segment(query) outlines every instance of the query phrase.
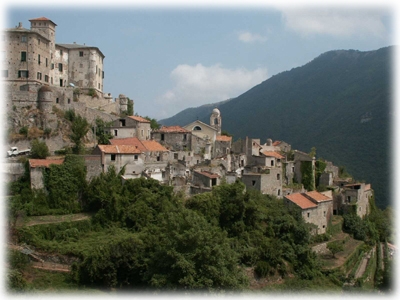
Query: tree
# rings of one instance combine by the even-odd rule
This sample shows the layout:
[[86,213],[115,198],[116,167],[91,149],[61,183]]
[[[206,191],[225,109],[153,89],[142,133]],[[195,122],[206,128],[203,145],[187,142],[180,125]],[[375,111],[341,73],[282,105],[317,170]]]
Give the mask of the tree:
[[111,143],[109,141],[112,137],[113,136],[109,133],[106,133],[105,131],[105,127],[108,127],[112,124],[108,123],[107,123],[103,120],[99,118],[96,118],[95,122],[96,126],[96,128],[95,132],[98,143],[98,144],[102,145],[106,145]]
[[34,139],[31,144],[31,158],[38,159],[44,159],[48,156],[50,155],[49,149],[48,148],[45,142],[41,142],[37,140],[39,139]]
[[70,137],[71,141],[76,145],[73,148],[73,153],[77,154],[81,154],[84,152],[82,139],[87,133],[89,129],[89,124],[87,120],[83,117],[79,115],[75,115],[73,118],[71,126],[71,132]]
[[344,250],[344,246],[343,241],[336,240],[327,243],[327,247],[332,254],[333,258],[335,258],[335,254]]
[[150,125],[152,130],[156,130],[160,128],[161,126],[157,121],[156,119],[148,117],[147,115],[145,118],[146,119],[150,121]]

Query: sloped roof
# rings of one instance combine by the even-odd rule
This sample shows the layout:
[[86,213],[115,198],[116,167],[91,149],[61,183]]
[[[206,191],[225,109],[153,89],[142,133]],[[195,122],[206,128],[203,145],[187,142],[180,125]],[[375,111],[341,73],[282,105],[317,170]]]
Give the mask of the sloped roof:
[[276,141],[272,143],[273,146],[277,146],[283,142],[280,141]]
[[306,192],[305,194],[313,199],[317,202],[331,201],[333,199],[329,197],[316,191],[309,191],[311,192]]
[[130,137],[128,138],[118,138],[110,139],[111,146],[112,145],[125,145],[136,146],[138,149],[142,151],[146,151],[146,148],[142,143],[137,137]]
[[142,123],[150,123],[150,121],[145,118],[144,118],[140,116],[128,116],[128,118],[129,118]]
[[283,159],[285,157],[283,156],[277,152],[275,151],[265,151],[261,153],[268,157],[274,157],[279,159]]
[[197,173],[212,179],[217,178],[221,177],[217,174],[212,173],[207,171],[195,171],[195,173]]
[[53,23],[55,25],[56,25],[53,21],[45,17],[41,17],[37,18],[28,20],[31,22],[34,21],[49,21]]
[[157,151],[162,152],[169,151],[166,148],[156,141],[152,140],[143,140],[142,143],[146,149],[148,151],[155,152]]
[[190,133],[190,131],[180,126],[163,126],[159,129],[154,131],[154,132],[167,133]]
[[109,154],[139,154],[142,152],[137,146],[127,145],[98,145],[98,146],[102,153],[103,152]]
[[302,194],[300,193],[295,193],[288,195],[284,196],[284,197],[298,206],[302,209],[316,208],[317,206],[317,204],[316,204]]
[[228,142],[232,140],[232,137],[231,136],[219,135],[221,136],[217,136],[216,139],[218,141]]
[[31,168],[42,167],[48,168],[51,164],[61,165],[64,161],[64,159],[29,159],[29,165]]

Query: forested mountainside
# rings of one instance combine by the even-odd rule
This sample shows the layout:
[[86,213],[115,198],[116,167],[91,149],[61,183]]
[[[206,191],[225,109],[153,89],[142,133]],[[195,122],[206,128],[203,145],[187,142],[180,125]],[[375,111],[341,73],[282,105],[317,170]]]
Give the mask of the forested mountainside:
[[317,150],[317,156],[332,161],[337,166],[346,166],[346,170],[357,180],[370,182],[374,188],[378,207],[383,208],[391,204],[390,172],[389,162],[392,155],[391,133],[392,105],[391,101],[392,55],[394,47],[387,47],[373,51],[337,50],[324,53],[305,65],[276,75],[249,90],[236,98],[211,105],[188,109],[171,118],[158,121],[165,125],[185,125],[196,119],[208,123],[211,110],[216,106],[221,112],[223,129],[234,135],[234,140],[247,137],[260,138],[263,144],[268,137],[274,140],[283,140],[291,144],[293,148],[308,152],[314,146]]

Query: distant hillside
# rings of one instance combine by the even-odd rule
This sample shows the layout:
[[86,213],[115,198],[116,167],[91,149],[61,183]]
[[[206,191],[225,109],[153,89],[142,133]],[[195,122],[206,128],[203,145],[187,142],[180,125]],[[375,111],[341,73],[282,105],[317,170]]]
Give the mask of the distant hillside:
[[189,108],[182,111],[172,117],[158,121],[160,124],[168,126],[174,125],[178,125],[183,126],[188,124],[196,120],[201,118],[202,120],[205,118],[208,125],[210,115],[215,107],[219,107],[223,104],[228,102],[232,99],[230,99],[219,102],[210,104],[206,104],[199,107],[193,108]]
[[[221,112],[223,129],[234,135],[234,139],[247,137],[260,138],[263,144],[268,137],[274,140],[283,140],[291,144],[293,148],[309,152],[312,146],[317,148],[317,156],[333,161],[335,165],[342,166],[357,179],[371,182],[376,193],[376,203],[382,209],[391,203],[389,162],[391,158],[390,130],[391,118],[391,67],[393,46],[373,51],[364,52],[353,50],[340,50],[326,52],[305,65],[276,75],[256,86],[238,97],[217,105]],[[213,105],[186,110],[166,120],[164,124],[185,125],[197,119],[208,123]],[[187,119],[183,118],[186,113]]]

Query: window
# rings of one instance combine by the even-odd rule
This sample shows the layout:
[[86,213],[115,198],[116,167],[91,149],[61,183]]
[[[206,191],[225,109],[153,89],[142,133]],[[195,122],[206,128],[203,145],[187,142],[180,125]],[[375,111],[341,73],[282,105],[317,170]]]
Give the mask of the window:
[[104,71],[102,71],[102,77],[104,80]]
[[280,174],[278,172],[277,176],[277,180],[280,180]]
[[26,58],[27,54],[26,51],[22,51],[21,54],[21,61],[24,62],[27,60],[27,56]]
[[126,125],[125,121],[127,120],[124,119],[120,119],[120,127],[125,127]]
[[160,161],[160,156],[157,156],[157,161]]
[[45,59],[46,65],[47,68],[48,66],[48,58]]
[[280,189],[278,189],[277,195],[280,196]]
[[294,165],[292,168],[292,172],[294,173],[295,169]]
[[183,137],[183,141],[186,141],[187,139],[187,134],[184,134]]
[[200,126],[195,126],[193,129],[193,131],[201,131],[202,130]]
[[79,56],[82,57],[83,57],[83,51],[79,51]]
[[307,215],[308,219],[310,217],[310,213],[308,211]]
[[42,40],[38,39],[38,45],[40,45],[41,41]]
[[59,102],[59,98],[56,98],[56,102],[58,105]]
[[60,54],[62,57],[63,54],[63,50],[60,50]]
[[274,160],[271,160],[271,166],[274,166]]
[[59,63],[58,66],[59,71],[62,72],[63,71],[63,67],[62,63]]
[[21,70],[19,71],[18,72],[18,78],[28,78],[29,76],[29,72],[26,70]]
[[60,79],[59,83],[61,88],[63,85],[63,79]]
[[28,42],[27,41],[27,36],[22,36],[21,38],[21,42],[24,43]]
[[165,139],[165,135],[163,134],[161,134],[161,141],[164,141]]
[[326,211],[323,212],[325,218],[326,215]]
[[69,105],[71,101],[69,97],[68,99],[68,103]]
[[41,62],[41,57],[39,53],[38,55],[38,62],[39,66]]
[[114,136],[118,136],[118,130],[114,130]]
[[134,155],[134,160],[137,161],[138,159],[138,155]]
[[37,73],[37,79],[40,80],[42,79],[42,73],[38,72]]
[[178,159],[178,153],[174,153],[174,159]]
[[252,180],[252,186],[255,186],[256,185],[256,181],[254,180]]
[[55,67],[53,62],[51,65],[51,69],[54,69]]
[[111,161],[115,161],[116,159],[116,155],[115,154],[111,154]]

